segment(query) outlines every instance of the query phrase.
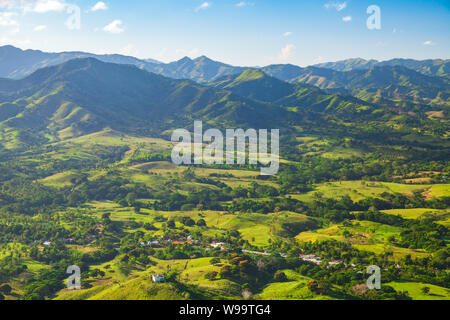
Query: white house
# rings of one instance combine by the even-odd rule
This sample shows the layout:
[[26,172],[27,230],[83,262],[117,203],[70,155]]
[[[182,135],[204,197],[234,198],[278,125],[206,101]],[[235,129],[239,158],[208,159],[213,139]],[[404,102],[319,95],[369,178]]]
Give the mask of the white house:
[[163,282],[165,281],[165,277],[164,276],[160,274],[155,274],[157,275],[152,275],[152,281],[156,283],[157,282]]

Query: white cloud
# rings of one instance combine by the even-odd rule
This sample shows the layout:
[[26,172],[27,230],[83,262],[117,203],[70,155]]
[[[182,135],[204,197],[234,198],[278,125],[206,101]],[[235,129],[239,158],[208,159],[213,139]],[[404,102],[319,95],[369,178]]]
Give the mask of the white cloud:
[[347,7],[347,3],[346,1],[341,3],[337,2],[330,2],[325,4],[325,8],[328,9],[334,8],[335,9],[338,11],[341,11]]
[[128,45],[121,49],[119,53],[123,55],[129,56],[133,56],[135,57],[139,56],[139,50],[136,49],[133,44],[128,44]]
[[168,50],[167,48],[162,48],[158,54],[157,57],[160,58],[161,58],[161,59],[166,57],[166,54]]
[[123,32],[125,30],[120,26],[123,24],[121,20],[114,20],[114,21],[104,27],[103,30],[110,33],[114,34],[118,34]]
[[91,9],[91,11],[108,10],[108,7],[104,2],[100,1],[96,3]]
[[433,42],[434,41],[428,40],[424,42],[423,45],[432,46],[436,44]]
[[17,21],[13,18],[18,15],[16,14],[18,13],[10,12],[0,12],[0,27],[16,27],[19,25]]
[[345,22],[349,22],[352,21],[352,17],[350,16],[346,16],[341,19]]
[[242,2],[237,3],[236,6],[237,7],[253,6],[254,4],[255,3],[240,1]]
[[21,5],[26,1],[24,0],[0,0],[0,8],[6,8],[4,7],[11,8],[15,8]]
[[293,56],[293,52],[295,48],[296,47],[292,44],[287,44],[286,46],[282,48],[280,54],[278,55],[278,59],[284,61],[288,60],[289,59]]
[[282,36],[286,37],[291,36],[293,33],[289,31],[282,34],[284,35]]
[[69,5],[63,0],[4,0],[0,0],[0,8],[7,8],[12,10],[16,10],[20,11],[25,14],[30,12],[39,13],[45,13],[53,11],[61,12]]
[[177,55],[187,56],[193,58],[198,56],[200,51],[198,48],[194,48],[189,50],[182,49],[178,49],[175,51]]
[[34,7],[31,11],[38,13],[56,12],[60,12],[64,10],[66,8],[66,4],[57,0],[46,0],[44,1],[38,1]]
[[21,40],[16,37],[11,37],[13,38],[7,37],[0,37],[0,45],[12,45],[18,47],[27,47],[31,44],[31,40],[29,39]]
[[319,56],[313,60],[313,63],[318,64],[326,61],[325,60],[322,56],[321,56]]
[[37,26],[32,30],[39,32],[40,31],[46,30],[45,29],[48,27],[44,25],[39,25]]
[[211,7],[211,3],[207,2],[202,3],[199,7],[198,7],[194,10],[197,12],[201,10],[204,10],[210,7]]

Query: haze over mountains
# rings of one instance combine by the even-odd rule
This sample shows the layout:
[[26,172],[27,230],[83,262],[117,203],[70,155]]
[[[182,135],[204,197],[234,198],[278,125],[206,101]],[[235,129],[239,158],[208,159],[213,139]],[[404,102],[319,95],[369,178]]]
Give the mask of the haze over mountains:
[[56,65],[77,58],[85,58],[92,57],[104,62],[108,62],[120,64],[131,64],[151,72],[178,79],[191,79],[197,81],[208,81],[224,75],[236,73],[245,69],[240,67],[235,67],[215,61],[203,56],[193,60],[187,57],[177,61],[165,64],[152,59],[141,60],[133,57],[116,54],[106,55],[99,55],[83,52],[74,52],[48,53],[37,50],[23,50],[10,46],[0,47],[0,77],[6,78],[19,79],[24,77],[43,67]]
[[[22,50],[9,45],[0,47],[0,77],[16,79],[22,78],[43,67],[59,64],[75,58],[93,57],[104,62],[109,62],[121,64],[133,64],[142,69],[174,78],[189,79],[199,82],[215,80],[222,76],[240,73],[249,67],[233,66],[212,60],[204,56],[193,59],[186,57],[170,63],[162,63],[152,59],[143,60],[128,56],[116,54],[106,55],[99,55],[83,52],[72,52],[48,53],[37,50]],[[386,61],[366,60],[358,58],[319,64],[312,66],[318,68],[331,69],[337,71],[350,71],[358,69],[369,69],[376,66],[402,66],[426,75],[448,77],[450,73],[450,59],[444,60],[440,59],[419,61],[410,59],[394,59]],[[277,73],[271,75],[286,81],[294,81],[304,68],[288,64],[272,65],[261,68],[264,72],[277,69]]]

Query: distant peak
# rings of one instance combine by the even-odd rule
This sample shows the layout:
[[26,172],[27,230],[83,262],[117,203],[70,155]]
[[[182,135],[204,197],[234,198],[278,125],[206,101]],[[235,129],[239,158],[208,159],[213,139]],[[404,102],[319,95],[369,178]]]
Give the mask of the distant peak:
[[184,57],[183,58],[179,60],[179,62],[192,61],[192,59],[186,56]]
[[196,60],[204,60],[213,61],[213,60],[204,55],[201,56],[195,59]]
[[23,51],[22,49],[15,47],[11,45],[3,45],[5,46],[0,46],[0,49],[12,50],[19,51]]

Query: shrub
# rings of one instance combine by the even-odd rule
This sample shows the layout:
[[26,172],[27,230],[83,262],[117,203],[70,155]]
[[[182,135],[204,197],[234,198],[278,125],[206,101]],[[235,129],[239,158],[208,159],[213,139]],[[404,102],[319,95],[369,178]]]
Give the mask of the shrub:
[[284,272],[280,271],[279,271],[274,274],[274,280],[277,282],[284,282],[288,280],[286,274]]

